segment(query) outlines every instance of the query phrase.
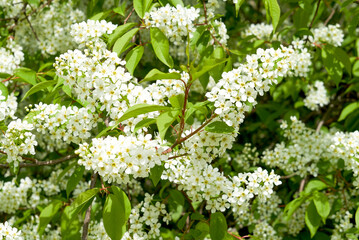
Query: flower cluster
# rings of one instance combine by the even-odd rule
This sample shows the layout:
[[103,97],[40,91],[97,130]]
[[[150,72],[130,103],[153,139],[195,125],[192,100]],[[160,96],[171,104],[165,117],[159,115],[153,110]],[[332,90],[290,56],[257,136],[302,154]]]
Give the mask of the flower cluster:
[[0,72],[11,74],[13,74],[14,70],[19,67],[20,63],[24,60],[24,55],[22,51],[22,47],[13,41],[13,39],[9,38],[5,47],[1,47],[0,50]]
[[[159,216],[164,216],[163,221],[167,222],[171,220],[171,216],[167,212],[163,203],[157,202],[154,205],[152,202],[154,197],[146,192],[144,200],[133,208],[132,207],[131,213],[129,217],[130,225],[129,229],[122,238],[122,240],[129,240],[136,239],[140,240],[151,239],[157,239],[160,235],[160,230],[161,224],[159,221]],[[146,233],[143,228],[146,225]]]
[[32,119],[34,127],[39,134],[37,138],[39,141],[40,146],[51,151],[54,149],[60,149],[68,144],[73,143],[78,144],[88,139],[91,135],[90,131],[96,126],[99,119],[98,115],[90,113],[90,111],[86,108],[79,108],[75,106],[66,107],[55,104],[48,104],[39,103],[29,112],[30,116],[33,115]]
[[235,123],[242,123],[244,119],[244,113],[250,109],[247,103],[253,106],[257,103],[255,100],[258,94],[263,95],[265,91],[268,91],[271,84],[277,82],[277,77],[292,76],[305,76],[309,70],[309,66],[311,65],[310,56],[306,48],[300,49],[282,46],[276,50],[274,49],[257,49],[257,53],[252,55],[248,55],[246,59],[247,63],[241,65],[237,68],[229,72],[224,72],[221,79],[211,91],[205,94],[209,101],[213,102],[216,108],[215,113],[219,115],[230,127]]
[[[227,45],[227,41],[229,38],[227,31],[226,25],[223,22],[216,20],[212,22],[212,28],[210,28],[210,31],[211,33],[223,47]],[[210,42],[212,45],[216,43],[213,37]]]
[[[24,4],[26,4],[19,0],[0,0],[0,7],[4,8],[3,9],[3,13],[5,14],[6,18],[14,18],[18,15],[19,15],[22,10],[23,10],[24,6]],[[26,10],[30,9],[32,7],[28,5],[27,5],[25,9]]]
[[[143,103],[147,104],[162,105],[168,104],[167,99],[172,96],[183,92],[184,86],[182,82],[177,80],[160,80],[146,87],[137,84],[131,75],[124,69],[125,62],[118,58],[117,53],[106,50],[106,44],[100,39],[93,39],[87,43],[84,52],[79,50],[69,51],[56,59],[55,67],[59,76],[64,79],[64,84],[72,88],[75,93],[80,100],[88,103],[87,108],[94,112],[98,109],[101,111],[106,110],[112,120],[109,125],[113,125],[119,119],[128,108],[134,105]],[[145,117],[143,114],[133,119],[127,120],[121,123],[125,125],[124,132],[128,133],[134,130],[135,125]],[[81,23],[77,25],[84,29],[91,29],[85,25],[97,24],[101,25],[96,27],[97,31],[102,33],[109,32],[107,24],[103,22],[94,22],[90,20],[86,23]],[[181,80],[187,82],[189,78],[188,73],[181,73]],[[159,115],[158,111],[145,115],[151,118]],[[87,37],[91,39],[93,35],[86,35],[82,33],[84,38],[80,41],[85,41]],[[81,30],[72,34],[80,35]]]
[[28,16],[29,21],[31,22],[31,27],[28,21],[21,21],[15,28],[16,33],[15,38],[17,43],[19,43],[31,52],[35,50],[40,50],[43,55],[54,55],[59,52],[63,52],[76,45],[75,44],[70,35],[70,26],[74,23],[81,21],[85,18],[85,14],[81,11],[77,9],[73,9],[73,4],[71,0],[65,2],[58,0],[53,0],[48,8],[44,8],[37,14]]
[[175,45],[180,45],[182,42],[182,38],[187,36],[192,37],[192,35],[195,30],[194,22],[199,16],[199,10],[193,7],[189,8],[182,7],[180,4],[175,7],[171,7],[168,3],[165,7],[155,8],[150,12],[145,14],[144,19],[144,23],[146,27],[158,27]]
[[18,103],[17,104],[17,99],[14,94],[15,93],[12,93],[6,97],[1,94],[3,94],[0,89],[0,121],[2,121],[9,117],[10,118],[15,118],[15,113],[17,109]]
[[97,239],[104,240],[111,240],[111,239],[107,234],[103,224],[103,221],[95,222],[97,221],[91,221],[89,226],[88,235],[88,240],[99,240]]
[[320,43],[328,43],[332,45],[337,47],[341,46],[343,41],[344,41],[344,35],[343,30],[340,29],[340,26],[341,25],[337,24],[335,25],[321,26],[312,30],[314,36],[314,40],[312,37],[309,37],[309,40],[311,40],[311,42]]
[[220,172],[218,168],[214,168],[204,161],[192,161],[192,159],[183,157],[165,161],[165,169],[162,175],[162,179],[167,179],[172,182],[178,184],[178,189],[186,191],[189,197],[194,201],[200,201],[207,200],[207,206],[205,208],[213,212],[218,211],[224,211],[231,206],[237,209],[245,208],[249,200],[256,196],[260,198],[268,198],[273,192],[273,187],[280,184],[279,176],[271,172],[270,174],[265,170],[259,168],[252,173],[241,173],[231,179],[229,179]]
[[235,161],[240,167],[242,169],[246,171],[247,171],[251,168],[250,167],[257,165],[260,161],[259,154],[256,147],[251,147],[253,146],[249,143],[246,143],[241,153],[242,154],[238,154],[233,157],[233,161]]
[[[352,215],[349,211],[338,211],[337,215],[336,213],[336,218],[334,218],[335,224],[335,228],[331,237],[331,240],[340,240],[344,238],[345,239],[350,239],[348,235],[349,235],[348,230],[352,228],[353,228],[353,223],[351,223]],[[358,238],[359,237],[357,233],[352,233],[352,239]]]
[[247,27],[243,33],[243,37],[247,37],[253,35],[258,39],[263,40],[280,40],[280,36],[277,34],[275,32],[271,38],[272,31],[273,33],[273,28],[272,24],[269,24],[262,23],[258,24],[251,24],[248,28]]
[[[355,132],[346,133],[340,132],[335,133],[332,144],[330,148],[335,156],[344,160],[347,168],[351,169],[356,177],[357,176],[359,175],[359,161],[358,163],[359,155],[359,131],[355,131]],[[354,184],[359,187],[359,182],[355,180]]]
[[291,117],[291,122],[290,127],[284,120],[281,126],[284,131],[284,136],[289,140],[289,144],[284,142],[276,144],[273,150],[266,150],[263,154],[262,161],[270,167],[279,167],[287,173],[296,173],[303,177],[307,176],[309,174],[317,177],[318,171],[318,163],[320,159],[328,160],[334,155],[328,150],[331,144],[331,138],[330,134],[314,131],[313,129],[305,127],[304,123],[300,121],[295,117]]
[[[46,226],[43,234],[40,239],[38,232],[40,221],[40,219],[38,215],[32,215],[27,219],[26,223],[22,224],[21,229],[22,235],[24,239],[25,240],[39,240],[43,239],[54,240],[58,240],[62,239],[61,236],[61,230],[59,227],[55,228],[51,228],[51,225],[49,224]],[[14,217],[11,220],[15,221]]]
[[10,226],[8,222],[4,222],[6,223],[0,223],[0,238],[6,240],[23,240],[23,238],[21,232],[16,228]]
[[316,81],[314,84],[314,86],[312,85],[309,86],[309,90],[305,99],[304,100],[304,105],[308,108],[313,111],[315,111],[319,109],[319,107],[323,107],[325,105],[329,104],[329,97],[327,96],[327,92],[324,86],[324,83],[320,81]]
[[266,222],[259,222],[259,223],[255,225],[255,227],[253,231],[253,237],[260,239],[273,240],[278,240],[282,239],[280,237],[276,235],[276,232],[273,227]]
[[27,177],[24,179],[20,179],[20,184],[16,187],[15,180],[7,182],[4,182],[0,181],[0,213],[4,212],[7,213],[13,213],[21,206],[26,206],[27,204],[27,198],[28,190],[32,188],[33,183],[31,179]]
[[74,40],[78,43],[83,44],[89,41],[90,40],[95,40],[99,39],[102,35],[107,34],[111,34],[116,28],[118,26],[104,20],[99,21],[97,20],[89,20],[86,22],[76,23],[71,26],[71,34],[74,38]]
[[35,155],[35,146],[37,145],[37,141],[35,139],[35,135],[31,132],[34,128],[34,126],[26,121],[22,121],[19,119],[11,122],[8,126],[8,128],[3,138],[0,139],[1,148],[7,155],[7,162],[12,163],[16,166],[23,160],[21,156],[22,155],[30,154]]
[[134,178],[143,177],[148,177],[150,169],[157,165],[159,165],[169,157],[161,154],[165,149],[160,146],[160,142],[149,135],[140,134],[137,136],[126,136],[120,135],[118,138],[109,136],[103,139],[95,138],[92,141],[91,147],[88,143],[82,143],[76,153],[80,155],[79,165],[84,165],[87,170],[91,169],[99,173],[107,182],[126,183],[130,181],[130,175]]

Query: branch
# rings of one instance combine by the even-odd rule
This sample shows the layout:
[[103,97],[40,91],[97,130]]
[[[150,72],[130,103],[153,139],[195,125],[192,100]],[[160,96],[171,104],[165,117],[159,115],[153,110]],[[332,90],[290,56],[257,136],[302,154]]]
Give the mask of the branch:
[[[88,238],[88,232],[90,220],[91,214],[92,204],[90,204],[90,205],[86,211],[84,222],[82,236],[82,240],[87,240]],[[95,186],[98,174],[97,173],[93,173],[91,177],[91,180],[90,189],[94,188]]]
[[308,28],[309,31],[311,29],[315,19],[318,13],[320,4],[321,2],[321,0],[319,0],[317,3],[317,5],[315,13],[311,22]]
[[[20,168],[25,167],[45,166],[48,166],[58,164],[72,159],[77,157],[77,155],[75,154],[71,154],[55,160],[41,161],[34,159],[31,158],[31,161],[33,161],[33,163],[20,163],[19,166]],[[7,164],[0,164],[0,168],[9,168],[9,165]],[[26,160],[30,160],[30,158],[26,158],[22,157]]]

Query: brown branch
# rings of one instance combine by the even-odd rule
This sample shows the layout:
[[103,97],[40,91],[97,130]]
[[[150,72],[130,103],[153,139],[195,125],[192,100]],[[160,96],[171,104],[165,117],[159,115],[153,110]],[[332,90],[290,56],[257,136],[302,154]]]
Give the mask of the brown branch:
[[321,2],[321,0],[318,0],[316,10],[312,20],[308,28],[309,31],[311,29],[315,19],[318,13],[320,4]]
[[334,15],[336,11],[336,7],[335,6],[332,10],[332,11],[327,19],[325,20],[324,25],[325,27],[327,25]]
[[133,7],[131,11],[124,21],[124,24],[126,24],[128,20],[134,11],[135,10]]
[[285,176],[281,176],[280,179],[288,179],[297,175],[297,173],[292,173],[292,174]]
[[[88,232],[89,226],[91,215],[92,204],[90,204],[90,205],[86,211],[83,227],[82,238],[82,240],[87,240],[88,238]],[[96,183],[97,177],[97,173],[93,173],[91,177],[91,180],[90,189],[94,188]]]
[[25,10],[24,13],[26,21],[29,23],[30,28],[32,31],[34,35],[38,42],[39,40],[39,39],[30,21],[26,13],[26,6],[27,4],[24,5]]
[[[36,159],[31,159],[32,162],[33,160],[33,163],[20,163],[19,166],[20,168],[25,167],[45,166],[55,165],[72,159],[77,157],[77,155],[75,154],[71,154],[55,160],[41,161],[40,161]],[[9,168],[9,165],[7,164],[0,164],[0,168]],[[26,160],[31,160],[29,159],[31,158],[27,158],[21,157]]]
[[213,114],[209,119],[198,128],[194,131],[185,137],[179,140],[176,140],[174,144],[169,148],[163,152],[162,153],[162,154],[166,154],[172,151],[173,148],[185,141],[191,137],[196,134],[200,131],[207,125],[216,117],[218,116],[217,114]]

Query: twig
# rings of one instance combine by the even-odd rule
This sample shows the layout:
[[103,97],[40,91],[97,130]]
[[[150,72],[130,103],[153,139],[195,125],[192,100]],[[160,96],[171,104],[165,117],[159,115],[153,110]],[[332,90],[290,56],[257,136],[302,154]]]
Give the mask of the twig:
[[124,21],[124,24],[126,24],[128,20],[134,11],[135,10],[133,7],[131,11]]
[[332,10],[332,11],[327,19],[325,20],[324,25],[325,27],[327,25],[334,15],[336,11],[336,7],[335,6]]
[[[58,164],[72,159],[78,156],[75,154],[71,154],[73,155],[68,155],[64,157],[60,158],[56,160],[40,161],[36,159],[31,159],[32,162],[33,160],[33,163],[20,163],[19,166],[20,168],[25,167],[45,166],[48,166]],[[0,164],[0,168],[9,168],[9,165],[7,164]],[[29,158],[25,158],[25,160],[31,160]],[[24,157],[23,158],[24,160]]]
[[304,189],[306,181],[306,178],[302,179],[300,183],[299,192],[302,192]]
[[315,13],[311,22],[308,28],[309,31],[311,29],[315,19],[318,13],[320,4],[321,2],[321,0],[319,0],[317,3],[317,5]]
[[292,177],[297,175],[297,173],[292,173],[292,174],[285,176],[281,176],[280,179],[288,179]]
[[39,40],[39,39],[30,21],[26,13],[26,6],[27,4],[24,5],[25,11],[24,12],[25,18],[29,24],[30,27],[34,35],[38,42]]
[[[90,221],[92,205],[91,203],[90,205],[86,211],[83,227],[82,238],[82,240],[87,240],[88,236],[88,230]],[[97,177],[97,173],[93,173],[91,177],[91,180],[90,189],[94,188],[94,187],[96,183]]]

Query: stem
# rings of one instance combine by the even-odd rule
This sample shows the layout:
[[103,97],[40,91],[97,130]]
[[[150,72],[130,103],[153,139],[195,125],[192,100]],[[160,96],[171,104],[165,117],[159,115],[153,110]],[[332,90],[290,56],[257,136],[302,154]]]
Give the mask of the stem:
[[[88,236],[88,231],[90,220],[91,214],[92,204],[91,204],[86,211],[84,222],[82,236],[82,240],[87,240]],[[94,187],[96,183],[97,177],[97,173],[93,173],[91,177],[91,180],[90,189],[94,188]]]
[[124,24],[126,24],[128,20],[134,11],[135,10],[133,7],[131,11],[124,21]]
[[309,31],[311,29],[315,19],[318,13],[320,4],[321,2],[321,0],[319,0],[317,3],[317,5],[315,13],[311,22],[308,28]]
[[[71,154],[55,160],[41,161],[40,161],[36,159],[31,159],[33,162],[34,163],[20,163],[19,166],[20,168],[25,167],[45,166],[48,166],[58,164],[72,159],[77,157],[77,155],[75,154]],[[0,164],[0,168],[9,168],[9,165],[7,164]],[[26,160],[30,160],[29,158],[21,157]],[[3,153],[2,151],[1,153]]]

